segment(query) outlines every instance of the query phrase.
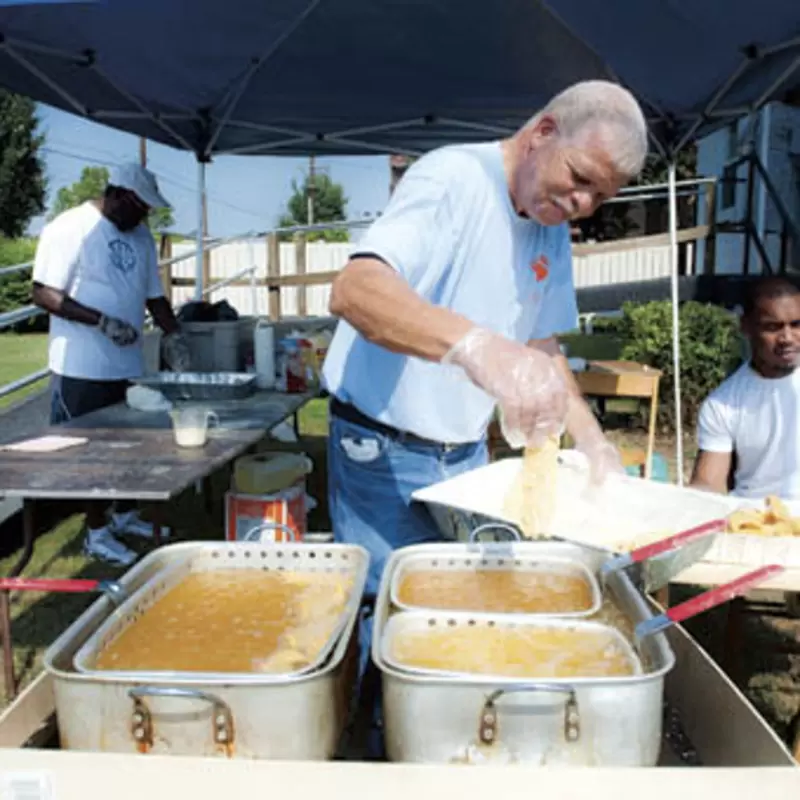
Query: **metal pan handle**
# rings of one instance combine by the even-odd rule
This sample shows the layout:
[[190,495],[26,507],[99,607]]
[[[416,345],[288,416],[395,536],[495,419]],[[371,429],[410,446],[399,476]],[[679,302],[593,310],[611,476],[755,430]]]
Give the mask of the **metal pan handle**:
[[483,532],[494,529],[503,531],[510,534],[510,540],[518,542],[523,540],[519,531],[512,526],[505,523],[495,522],[491,522],[482,524],[470,532],[469,537],[469,544],[475,544],[479,543],[478,535]]
[[64,592],[69,593],[96,592],[104,593],[117,607],[126,599],[127,593],[119,582],[111,580],[69,579],[35,578],[21,577],[11,577],[9,578],[0,578],[0,591]]
[[268,531],[281,530],[290,538],[287,540],[292,542],[296,541],[296,536],[295,531],[283,523],[275,522],[269,522],[256,527],[247,532],[241,541],[251,542],[268,543],[263,541],[263,534]]
[[498,716],[496,702],[502,695],[525,692],[545,692],[566,694],[564,725],[564,735],[567,742],[576,742],[580,737],[580,719],[576,693],[574,687],[567,685],[540,683],[522,683],[492,691],[487,697],[481,710],[478,734],[479,740],[486,745],[492,745],[497,740]]
[[212,722],[212,733],[215,744],[225,747],[227,755],[231,754],[234,741],[234,724],[232,712],[225,701],[213,694],[197,689],[177,687],[162,687],[146,685],[130,689],[128,693],[134,704],[131,726],[131,732],[141,752],[147,752],[153,744],[153,722],[151,712],[142,698],[149,697],[161,697],[197,699],[210,703],[213,709]]

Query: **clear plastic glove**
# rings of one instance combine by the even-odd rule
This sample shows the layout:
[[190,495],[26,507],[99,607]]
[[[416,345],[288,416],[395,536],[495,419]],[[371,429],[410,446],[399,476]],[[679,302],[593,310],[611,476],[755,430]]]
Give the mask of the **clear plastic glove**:
[[139,339],[139,334],[135,327],[123,320],[105,315],[102,315],[98,324],[98,327],[101,333],[117,345],[123,347],[129,346],[135,343]]
[[503,435],[512,447],[539,446],[548,436],[557,435],[563,430],[568,400],[567,387],[552,358],[544,353],[481,328],[474,328],[455,345],[444,357],[442,363],[461,366],[472,382],[496,399],[500,410],[500,419]]
[[163,353],[165,361],[168,367],[175,372],[187,372],[191,370],[191,351],[186,337],[181,332],[175,332],[164,337],[162,344]]
[[625,475],[625,470],[618,449],[599,432],[593,432],[585,436],[573,434],[576,449],[585,455],[589,463],[590,483],[595,486],[599,486],[603,484],[608,476],[612,474]]

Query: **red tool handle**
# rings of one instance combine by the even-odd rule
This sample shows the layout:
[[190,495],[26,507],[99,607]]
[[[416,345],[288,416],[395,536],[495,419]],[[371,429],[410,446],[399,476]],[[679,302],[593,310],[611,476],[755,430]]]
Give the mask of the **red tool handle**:
[[763,582],[769,578],[784,571],[784,567],[777,565],[769,565],[748,573],[733,581],[719,586],[668,610],[665,615],[674,622],[678,623],[728,601],[744,593],[751,588]]
[[684,531],[662,540],[645,545],[630,552],[631,563],[638,563],[687,543],[693,540],[709,534],[724,531],[728,522],[724,519],[717,519]]
[[98,591],[101,582],[97,580],[81,579],[48,579],[13,577],[0,578],[0,590],[13,591],[23,590],[49,592],[83,592]]

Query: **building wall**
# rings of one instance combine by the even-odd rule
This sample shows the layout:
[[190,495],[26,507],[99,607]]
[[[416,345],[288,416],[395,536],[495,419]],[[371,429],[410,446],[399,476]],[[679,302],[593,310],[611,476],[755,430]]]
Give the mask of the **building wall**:
[[[707,136],[698,142],[698,173],[702,176],[723,178],[726,174],[726,167],[743,153],[751,140],[757,154],[788,211],[796,220],[800,218],[800,195],[798,191],[798,169],[792,156],[800,153],[800,109],[773,102],[765,107],[752,119],[744,118]],[[763,181],[756,177],[753,190],[752,217],[771,264],[776,267],[780,259],[780,234],[782,218],[775,204],[770,198]],[[748,205],[748,167],[744,163],[735,171],[736,185],[726,186],[724,182],[717,185],[716,221],[738,223],[745,221]],[[716,242],[715,270],[717,274],[739,274],[743,273],[745,234],[718,234]],[[754,275],[762,271],[761,259],[755,244],[750,243],[749,272]],[[701,272],[705,254],[704,243],[699,243],[697,255],[697,267]],[[706,208],[701,204],[698,216],[699,225],[707,222]]]

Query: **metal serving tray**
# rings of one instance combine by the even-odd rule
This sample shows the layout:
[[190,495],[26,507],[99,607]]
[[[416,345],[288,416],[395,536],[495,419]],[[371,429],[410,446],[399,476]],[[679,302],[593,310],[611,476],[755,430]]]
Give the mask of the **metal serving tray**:
[[605,684],[617,680],[629,682],[632,676],[586,677],[561,678],[553,676],[518,676],[416,667],[402,662],[394,656],[393,644],[398,637],[407,632],[422,632],[436,629],[454,631],[460,628],[493,628],[505,630],[529,630],[540,629],[580,630],[588,635],[601,633],[611,637],[624,653],[631,665],[633,677],[642,675],[643,671],[641,660],[630,643],[619,630],[601,623],[581,620],[569,620],[554,618],[539,618],[527,621],[500,616],[476,615],[460,612],[453,613],[416,611],[393,613],[383,628],[380,646],[382,661],[392,669],[412,675],[467,680],[478,678],[501,680],[532,681],[554,685],[579,685],[586,681]]
[[220,401],[245,398],[255,393],[256,383],[256,375],[248,373],[222,372],[203,373],[199,372],[176,373],[172,372],[159,372],[159,373],[134,379],[133,383],[158,391],[170,400],[176,401],[213,400]]
[[[103,623],[75,654],[74,665],[77,671],[90,676],[121,679],[130,678],[157,682],[168,678],[171,683],[195,683],[223,679],[229,683],[241,682],[252,684],[283,682],[319,671],[328,661],[343,633],[358,613],[366,579],[369,560],[368,553],[362,547],[336,544],[252,544],[239,542],[234,544],[208,543],[193,551],[189,551],[186,557],[160,572],[130,595]],[[297,670],[280,672],[210,673],[195,671],[134,671],[98,669],[95,665],[100,653],[155,602],[189,574],[224,569],[250,569],[310,573],[339,573],[352,578],[353,584],[343,610],[324,645],[311,663]]]

